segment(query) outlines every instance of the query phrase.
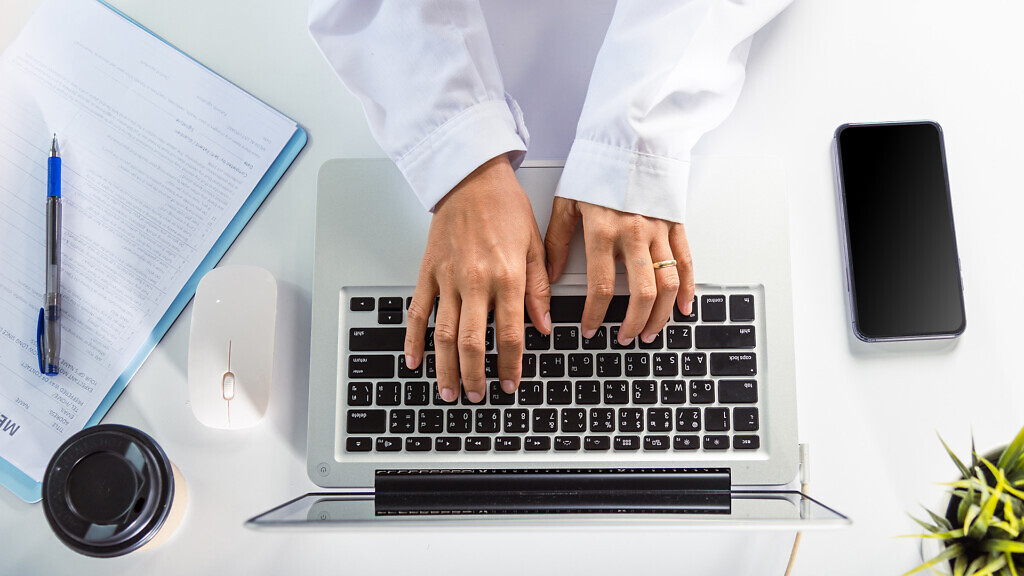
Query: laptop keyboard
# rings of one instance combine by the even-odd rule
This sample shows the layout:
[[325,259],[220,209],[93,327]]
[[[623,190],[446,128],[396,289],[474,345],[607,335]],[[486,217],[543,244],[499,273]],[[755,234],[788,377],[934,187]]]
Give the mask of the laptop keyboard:
[[341,292],[338,434],[339,451],[347,458],[367,453],[446,453],[528,459],[543,453],[602,455],[611,461],[637,452],[662,453],[673,458],[704,453],[718,460],[731,454],[751,454],[760,451],[762,391],[758,383],[758,368],[764,365],[763,289],[759,286],[698,286],[692,315],[684,316],[675,308],[672,319],[650,345],[637,338],[628,346],[618,345],[617,332],[626,312],[628,295],[614,296],[603,324],[592,339],[582,338],[579,323],[585,300],[585,286],[560,286],[551,299],[552,334],[544,335],[526,323],[521,384],[515,394],[505,394],[499,385],[492,313],[486,332],[485,374],[488,388],[483,401],[474,404],[464,395],[449,404],[438,395],[431,323],[427,330],[425,359],[416,370],[406,369],[404,357],[405,319],[413,287],[345,287]]

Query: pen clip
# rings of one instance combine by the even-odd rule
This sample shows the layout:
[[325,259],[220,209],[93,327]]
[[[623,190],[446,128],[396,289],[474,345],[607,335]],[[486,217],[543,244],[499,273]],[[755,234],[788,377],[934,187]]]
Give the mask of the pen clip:
[[43,335],[44,309],[40,308],[37,327],[37,355],[40,373],[46,374],[43,363],[43,350],[42,352],[43,345],[42,341]]

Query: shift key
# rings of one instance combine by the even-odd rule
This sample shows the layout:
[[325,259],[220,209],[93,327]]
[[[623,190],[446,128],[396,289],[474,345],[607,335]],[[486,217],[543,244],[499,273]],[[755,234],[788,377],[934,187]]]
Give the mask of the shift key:
[[395,372],[396,360],[393,355],[349,355],[349,361],[348,374],[350,378],[372,379],[383,378],[393,378]]
[[382,433],[386,432],[386,410],[348,410],[346,432],[350,434]]

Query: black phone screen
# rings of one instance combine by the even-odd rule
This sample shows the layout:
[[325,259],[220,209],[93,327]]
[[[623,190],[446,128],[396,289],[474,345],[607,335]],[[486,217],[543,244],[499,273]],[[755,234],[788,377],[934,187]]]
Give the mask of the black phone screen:
[[860,338],[867,340],[954,336],[965,328],[965,313],[941,129],[933,122],[845,125],[837,129],[836,146],[840,186],[846,226],[848,267],[855,330]]

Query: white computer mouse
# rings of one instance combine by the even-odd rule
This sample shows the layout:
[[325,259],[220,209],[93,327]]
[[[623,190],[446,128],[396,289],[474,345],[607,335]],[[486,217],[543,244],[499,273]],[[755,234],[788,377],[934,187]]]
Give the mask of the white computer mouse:
[[197,419],[209,428],[234,429],[253,426],[262,419],[268,407],[273,370],[277,308],[277,287],[275,279],[266,269],[252,266],[220,266],[207,273],[199,283],[193,303],[188,362],[189,395],[192,409]]

